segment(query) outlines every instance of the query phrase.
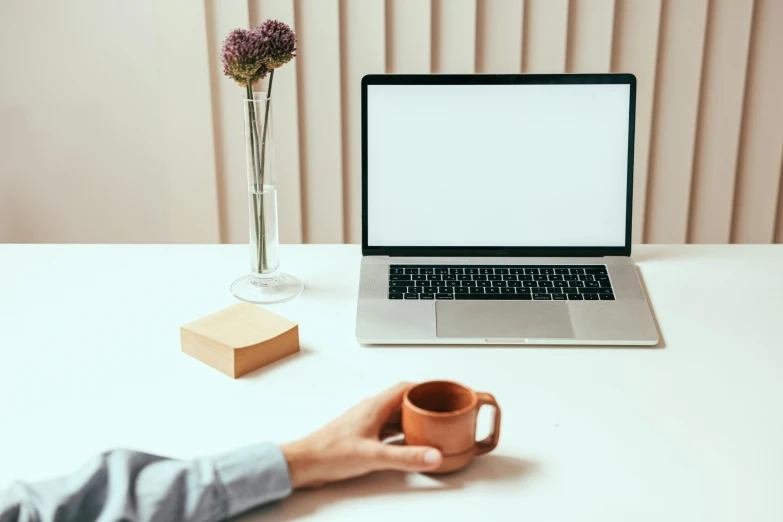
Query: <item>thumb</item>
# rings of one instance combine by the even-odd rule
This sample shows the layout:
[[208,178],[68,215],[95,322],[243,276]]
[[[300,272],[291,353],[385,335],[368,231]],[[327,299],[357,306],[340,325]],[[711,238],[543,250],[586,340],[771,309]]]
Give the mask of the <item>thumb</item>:
[[375,454],[375,464],[378,469],[388,469],[413,472],[422,471],[431,471],[437,469],[441,464],[443,459],[440,451],[434,448],[421,446],[403,446],[384,444],[379,444]]

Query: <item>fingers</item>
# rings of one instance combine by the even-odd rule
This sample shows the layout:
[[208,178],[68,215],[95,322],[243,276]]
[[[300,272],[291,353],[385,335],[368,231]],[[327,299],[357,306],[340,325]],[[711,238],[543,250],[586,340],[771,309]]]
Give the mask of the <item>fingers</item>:
[[411,387],[415,383],[407,382],[400,382],[371,398],[371,401],[377,406],[387,406],[389,415],[397,407],[399,407],[403,396],[406,390]]
[[392,434],[398,434],[402,432],[401,415],[401,408],[396,408],[381,426],[379,435],[380,441]]
[[403,396],[406,390],[411,387],[414,383],[406,382],[401,382],[394,386],[367,400],[367,405],[370,409],[378,431],[384,423],[393,416],[400,408]]
[[384,469],[412,472],[424,472],[434,470],[440,466],[442,462],[442,456],[439,450],[430,447],[410,446],[398,446],[378,443],[373,445],[371,452],[372,466],[377,470],[386,470]]
[[402,415],[402,409],[400,404],[399,406],[395,407],[389,416],[386,420],[386,424],[400,424]]
[[378,435],[379,440],[383,440],[388,437],[393,435],[402,434],[402,426],[399,420],[396,422],[387,422],[382,426]]

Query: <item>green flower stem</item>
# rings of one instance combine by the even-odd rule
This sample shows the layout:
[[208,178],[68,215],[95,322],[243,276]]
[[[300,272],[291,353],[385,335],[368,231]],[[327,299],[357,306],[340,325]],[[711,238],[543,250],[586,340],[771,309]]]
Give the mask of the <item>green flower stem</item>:
[[[264,186],[265,147],[266,146],[267,136],[269,135],[268,128],[269,109],[271,100],[271,93],[274,74],[274,69],[272,69],[269,76],[267,91],[267,97],[265,105],[265,109],[264,120],[262,129],[261,148],[261,164],[260,179],[263,198]],[[265,240],[265,217],[263,211],[260,217],[261,235],[261,241]],[[262,265],[265,269],[268,268],[268,262],[266,248],[263,248],[261,253],[262,257]]]
[[251,192],[251,198],[253,205],[254,219],[256,226],[255,232],[257,244],[257,261],[256,271],[262,273],[265,268],[265,249],[263,245],[263,184],[261,184],[261,195],[257,194],[259,180],[263,180],[263,164],[259,159],[258,133],[254,100],[251,82],[247,82],[247,91],[250,132],[250,143],[252,159],[252,166],[254,175],[253,184],[250,188]]
[[267,135],[269,134],[267,130],[269,113],[269,109],[274,72],[275,72],[273,68],[270,73],[267,91],[267,97],[265,105],[265,110],[263,128],[262,130],[263,134],[261,142],[261,162],[262,166],[261,175],[261,182],[263,187],[263,168],[265,157],[265,148]]

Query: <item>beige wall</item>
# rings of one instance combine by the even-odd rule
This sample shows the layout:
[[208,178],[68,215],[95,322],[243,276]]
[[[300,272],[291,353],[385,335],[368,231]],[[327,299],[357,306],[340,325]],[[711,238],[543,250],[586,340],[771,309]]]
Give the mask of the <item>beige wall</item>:
[[273,119],[280,188],[281,237],[286,242],[359,242],[360,236],[359,78],[369,72],[633,72],[638,80],[634,239],[639,242],[783,242],[783,201],[780,182],[783,157],[783,0],[191,0],[72,0],[68,2],[5,0],[0,7],[0,242],[246,242],[247,226],[240,88],[221,76],[218,58],[220,43],[229,30],[274,17],[293,25],[299,34],[299,57],[275,76]]
[[65,2],[41,0],[0,0],[0,242],[208,242],[219,241],[212,128],[203,5],[198,2],[121,1],[71,0]]

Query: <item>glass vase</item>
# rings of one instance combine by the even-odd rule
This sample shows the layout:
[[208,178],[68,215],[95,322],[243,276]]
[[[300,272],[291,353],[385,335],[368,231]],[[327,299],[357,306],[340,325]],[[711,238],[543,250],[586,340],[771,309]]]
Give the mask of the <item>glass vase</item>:
[[301,294],[304,288],[303,283],[295,277],[280,272],[278,248],[279,244],[276,177],[271,129],[271,101],[264,92],[254,92],[251,99],[247,96],[243,99],[246,152],[246,165],[248,189],[249,229],[250,242],[250,273],[236,280],[231,286],[232,293],[240,300],[261,304],[281,303],[292,299]]

